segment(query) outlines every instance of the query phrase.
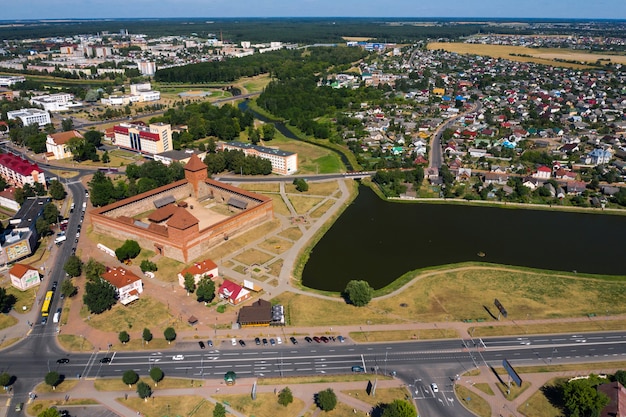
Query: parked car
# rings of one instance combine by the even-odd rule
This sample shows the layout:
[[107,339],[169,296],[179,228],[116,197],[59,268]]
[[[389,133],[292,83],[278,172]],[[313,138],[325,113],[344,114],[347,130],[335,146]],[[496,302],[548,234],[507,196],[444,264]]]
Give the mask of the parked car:
[[311,337],[307,336],[304,338],[308,343],[312,343],[313,339]]
[[246,345],[245,341],[243,340],[239,340],[239,344],[243,347],[247,346]]
[[319,337],[315,336],[314,335],[313,339],[315,342],[320,343],[321,341],[321,339]]
[[269,341],[265,338],[263,338],[262,341],[263,345],[266,346],[267,346],[268,342]]
[[290,336],[290,339],[291,343],[295,345],[298,344],[297,340],[296,338],[292,336],[291,338]]
[[270,344],[273,346],[275,346],[276,342],[275,339],[271,338],[270,340]]
[[209,347],[213,347],[213,343],[212,340],[208,340],[207,344],[208,344]]
[[199,341],[198,343],[201,349],[205,349],[205,345],[203,341]]
[[261,345],[261,341],[259,337],[256,337],[255,340],[255,344],[257,345]]
[[173,360],[178,361],[184,360],[184,355],[180,355],[180,354],[178,355],[174,355],[172,358]]
[[277,344],[282,344],[282,340],[281,337],[277,337],[276,340]]
[[321,342],[328,343],[329,341],[329,340],[326,336],[322,336],[320,339],[323,341]]
[[340,343],[344,343],[345,342],[345,338],[343,336],[339,335],[337,338],[338,339]]
[[236,338],[232,338],[231,341],[231,345],[236,346],[237,344],[237,342]]

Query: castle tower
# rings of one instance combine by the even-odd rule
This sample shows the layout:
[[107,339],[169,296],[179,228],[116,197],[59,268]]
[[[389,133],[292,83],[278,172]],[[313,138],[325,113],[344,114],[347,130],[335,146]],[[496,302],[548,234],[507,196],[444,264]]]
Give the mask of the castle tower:
[[200,159],[196,154],[192,154],[192,155],[187,163],[184,167],[186,180],[191,184],[194,190],[195,197],[198,198],[199,184],[208,178],[208,174],[207,167]]

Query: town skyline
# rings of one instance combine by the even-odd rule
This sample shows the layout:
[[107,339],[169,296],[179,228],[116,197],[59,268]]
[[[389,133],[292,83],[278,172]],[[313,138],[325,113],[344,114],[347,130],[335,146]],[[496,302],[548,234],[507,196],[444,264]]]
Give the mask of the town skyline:
[[224,0],[165,0],[156,4],[148,0],[140,0],[130,3],[117,0],[104,1],[96,0],[83,1],[69,0],[27,0],[5,5],[2,20],[59,19],[130,18],[242,18],[293,17],[359,17],[404,18],[410,19],[423,18],[470,18],[503,19],[507,18],[534,19],[608,19],[615,20],[626,19],[626,6],[622,0],[599,0],[593,3],[580,0],[557,0],[546,3],[540,0],[531,0],[521,3],[510,1],[484,0],[477,3],[465,2],[461,0],[451,0],[447,2],[418,2],[407,0],[392,0],[381,10],[379,3],[370,0],[358,1],[350,0],[339,3],[328,0],[305,0],[297,3],[283,0],[263,0],[251,5],[240,2],[232,2]]

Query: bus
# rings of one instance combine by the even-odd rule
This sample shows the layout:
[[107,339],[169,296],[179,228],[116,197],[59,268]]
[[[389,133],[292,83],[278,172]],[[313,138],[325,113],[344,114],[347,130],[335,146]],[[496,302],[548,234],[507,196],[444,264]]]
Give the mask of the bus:
[[50,305],[52,301],[53,293],[53,291],[48,291],[46,294],[42,307],[41,312],[42,317],[46,317],[49,315]]

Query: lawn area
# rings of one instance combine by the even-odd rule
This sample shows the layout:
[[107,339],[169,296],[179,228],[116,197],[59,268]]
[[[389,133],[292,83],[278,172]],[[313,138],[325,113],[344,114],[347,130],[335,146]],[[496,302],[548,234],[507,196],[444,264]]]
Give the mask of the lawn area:
[[92,327],[102,331],[118,333],[123,330],[140,332],[145,328],[150,328],[153,334],[160,334],[166,327],[171,326],[175,327],[177,322],[175,317],[168,312],[166,305],[148,296],[142,296],[139,300],[126,306],[119,304],[114,305],[111,310],[106,311],[101,314],[91,314],[88,324]]
[[274,257],[273,256],[261,251],[254,249],[249,249],[234,257],[235,260],[241,263],[249,266],[253,264],[264,264]]
[[304,406],[304,401],[294,396],[294,401],[286,407],[278,404],[277,396],[272,393],[259,393],[254,401],[249,394],[233,395],[226,394],[222,395],[214,395],[213,398],[222,402],[226,402],[234,409],[247,416],[264,417],[290,417],[297,416],[300,411]]
[[312,181],[308,182],[309,189],[305,192],[301,193],[297,191],[295,185],[288,183],[285,184],[285,192],[291,194],[304,195],[327,196],[331,196],[336,193],[339,189],[339,185],[337,179],[332,181]]
[[2,330],[10,327],[16,324],[18,321],[16,318],[7,314],[0,314],[0,330]]
[[285,202],[280,194],[268,194],[267,196],[273,199],[273,209],[275,214],[279,214],[285,216],[291,216],[291,213]]
[[529,388],[530,388],[531,384],[523,380],[521,388],[512,383],[511,385],[510,392],[507,385],[503,384],[497,383],[497,387],[505,398],[510,401],[512,401],[520,395]]
[[37,385],[34,389],[35,392],[42,394],[42,393],[63,392],[67,392],[73,389],[78,383],[78,379],[66,379],[58,385],[54,389],[49,385],[45,383],[41,383]]
[[450,338],[456,338],[460,337],[457,331],[453,329],[437,328],[439,329],[421,329],[412,331],[408,330],[377,331],[367,332],[353,332],[349,333],[350,338],[357,342],[383,342],[417,340],[443,339]]
[[245,247],[251,243],[260,239],[274,231],[280,227],[280,220],[274,220],[262,224],[241,234],[235,236],[208,251],[200,260],[208,258],[219,264],[222,258],[235,252]]
[[245,190],[257,192],[262,193],[280,193],[280,183],[267,183],[237,183],[237,187]]
[[50,172],[51,172],[60,178],[72,178],[78,175],[78,171],[67,170],[51,169],[50,168]]
[[469,329],[473,336],[478,337],[496,336],[525,333],[526,334],[542,334],[559,333],[584,332],[622,330],[626,327],[626,320],[583,320],[577,322],[557,323],[545,323],[514,325],[475,327],[473,332]]
[[241,78],[235,85],[241,87],[245,89],[247,93],[260,92],[269,84],[270,78],[269,74],[263,74],[252,77]]
[[178,282],[177,274],[186,266],[180,262],[170,258],[164,257],[160,257],[156,263],[158,269],[155,273],[155,277],[161,281],[166,282]]
[[343,403],[338,401],[337,406],[331,411],[327,412],[323,412],[319,415],[321,415],[325,417],[344,417],[349,416],[354,414],[353,412],[353,408]]
[[283,264],[283,260],[279,259],[268,266],[269,270],[268,272],[272,275],[277,276],[279,276],[282,269]]
[[[123,245],[125,242],[110,236],[95,232],[92,227],[89,227],[87,233],[89,239],[96,243],[100,243],[104,245],[113,250],[115,250]],[[132,260],[132,265],[140,265],[141,261],[151,258],[155,256],[155,252],[141,247],[141,251],[137,258]]]
[[474,388],[483,392],[491,396],[495,395],[491,387],[488,383],[475,383],[473,386]]
[[293,246],[293,242],[273,236],[274,237],[269,237],[264,241],[258,245],[261,248],[273,253],[280,254],[288,250]]
[[[149,377],[143,377],[137,382],[142,381],[148,384],[155,391],[167,389],[199,388],[203,386],[203,381],[184,378],[170,378],[166,377],[155,387],[154,381]],[[125,391],[129,390],[128,385],[124,384],[120,375],[120,378],[99,378],[94,381],[94,386],[97,391]],[[134,385],[132,390],[136,390],[136,385]]]
[[310,213],[309,214],[310,217],[314,218],[318,218],[320,217],[330,209],[335,203],[335,201],[330,199],[326,201],[320,206]]
[[458,399],[461,401],[464,406],[475,414],[481,417],[491,417],[491,408],[487,402],[481,396],[461,385],[455,383],[455,391]]
[[21,291],[11,285],[6,287],[6,291],[7,295],[12,295],[15,297],[16,301],[14,305],[14,311],[21,314],[30,312],[32,308],[39,309],[40,305],[33,307],[35,303],[36,295],[39,286],[33,287],[25,291]]
[[264,146],[275,146],[284,151],[298,153],[298,174],[318,174],[330,173],[345,172],[345,168],[339,156],[334,151],[302,141],[287,138],[278,132],[276,132],[276,136],[272,141],[264,142]]
[[302,231],[297,227],[293,227],[286,229],[278,234],[278,235],[291,240],[295,241],[299,240],[302,236]]
[[563,415],[563,411],[553,405],[546,395],[554,390],[555,388],[566,380],[565,378],[556,378],[549,381],[542,387],[529,397],[530,398],[516,410],[523,415],[530,417],[536,416],[547,417],[559,417]]
[[297,214],[306,214],[310,210],[324,200],[318,197],[313,197],[301,195],[289,194],[288,197]]
[[94,346],[87,340],[81,336],[65,334],[60,334],[57,339],[59,343],[64,350],[75,352],[89,352],[94,350]]
[[[151,350],[159,350],[171,348],[174,346],[168,343],[165,339],[156,337],[158,334],[162,334],[163,329],[156,330],[161,333],[153,333],[154,338],[149,343],[145,343],[140,337],[131,338],[131,340],[125,344],[122,344],[116,337],[115,343],[112,344],[112,350],[130,351]],[[183,324],[177,322],[171,326],[177,330],[187,330],[188,328]],[[152,332],[154,329],[151,329]]]
[[343,393],[354,397],[358,397],[359,400],[368,403],[373,407],[380,403],[388,404],[397,399],[403,400],[410,399],[410,392],[405,388],[377,388],[374,397],[368,395],[365,387],[361,390],[350,390],[340,391]]
[[213,416],[214,404],[200,396],[190,396],[186,395],[176,396],[159,396],[151,398],[148,402],[136,396],[138,395],[134,392],[127,399],[121,398],[116,399],[119,403],[139,412],[144,417],[183,416]]
[[[334,383],[339,382],[370,381],[372,375],[363,373],[352,373],[354,374],[336,375],[317,375],[297,377],[273,378],[258,378],[258,385],[288,385],[315,383]],[[379,375],[377,379],[392,379],[390,377]]]

